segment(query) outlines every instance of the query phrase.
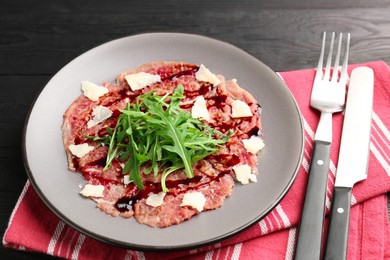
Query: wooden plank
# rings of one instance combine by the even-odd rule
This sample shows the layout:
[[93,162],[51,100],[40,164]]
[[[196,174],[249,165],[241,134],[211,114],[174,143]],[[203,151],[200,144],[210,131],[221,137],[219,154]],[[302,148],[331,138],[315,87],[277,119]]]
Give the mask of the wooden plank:
[[37,95],[46,83],[49,77],[44,75],[34,76],[25,76],[11,75],[9,76],[0,76],[0,138],[1,142],[0,147],[20,146],[23,128],[25,119],[36,95]]
[[[321,32],[325,30],[352,32],[351,56],[351,63],[381,59],[390,62],[389,44],[390,40],[390,8],[350,9],[328,9],[324,10],[314,9],[274,9],[260,9],[250,13],[247,9],[252,5],[245,5],[237,10],[230,9],[224,10],[215,8],[208,10],[195,10],[191,12],[173,12],[157,13],[153,11],[143,11],[136,7],[129,13],[120,12],[112,7],[88,13],[82,12],[86,7],[82,4],[76,13],[71,7],[58,8],[49,14],[45,10],[34,12],[0,16],[0,27],[3,41],[0,47],[0,74],[53,74],[75,57],[93,47],[110,40],[134,34],[155,31],[170,31],[194,33],[209,36],[229,42],[245,50],[266,63],[274,70],[287,70],[311,67],[316,63],[320,41]],[[139,19],[142,13],[143,19]],[[145,10],[149,7],[145,5]]]
[[62,1],[55,0],[25,1],[3,0],[0,4],[0,8],[11,14],[24,13],[30,13],[31,11],[62,12],[83,13],[87,14],[92,13],[96,14],[109,13],[134,13],[163,12],[170,13],[188,11],[188,12],[199,11],[203,12],[209,10],[214,11],[231,9],[236,10],[256,11],[264,9],[334,9],[357,8],[384,7],[388,7],[388,1],[384,0],[373,0],[369,1],[363,0],[317,0],[319,1],[305,0],[292,1],[286,0],[263,1],[253,0],[231,1],[213,0],[215,1],[203,0],[192,1],[190,0],[179,0],[161,1],[157,2],[154,0],[132,1],[123,0],[111,1],[98,0],[91,2],[82,2],[74,0]]

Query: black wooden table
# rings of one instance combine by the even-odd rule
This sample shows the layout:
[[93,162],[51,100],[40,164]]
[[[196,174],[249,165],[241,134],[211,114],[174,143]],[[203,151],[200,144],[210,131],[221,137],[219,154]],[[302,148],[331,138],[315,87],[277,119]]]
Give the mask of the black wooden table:
[[[54,74],[69,61],[91,48],[113,39],[145,32],[181,32],[205,35],[231,43],[243,49],[259,59],[276,71],[294,70],[314,67],[318,58],[322,31],[350,32],[352,36],[350,55],[350,63],[358,63],[377,60],[383,60],[390,64],[390,2],[386,0],[326,0],[273,1],[259,0],[229,1],[189,0],[157,1],[148,0],[140,1],[56,1],[50,0],[28,1],[2,0],[0,4],[0,167],[0,235],[4,233],[12,210],[27,179],[21,156],[21,139],[25,118],[34,98],[50,78]],[[0,246],[0,259],[52,259],[48,256],[11,250]]]

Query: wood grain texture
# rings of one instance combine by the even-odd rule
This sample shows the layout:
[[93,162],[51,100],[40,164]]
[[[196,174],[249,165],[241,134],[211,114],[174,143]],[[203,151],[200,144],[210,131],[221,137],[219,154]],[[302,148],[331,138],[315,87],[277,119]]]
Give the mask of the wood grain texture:
[[[141,1],[78,1],[72,0],[64,1],[52,0],[26,1],[2,0],[0,4],[0,166],[2,170],[0,177],[0,233],[3,234],[14,206],[27,178],[22,162],[21,145],[24,122],[34,98],[52,75],[73,59],[89,49],[111,40],[135,34],[151,32],[181,32],[205,35],[236,45],[259,59],[276,71],[294,70],[314,67],[318,61],[322,31],[351,32],[351,41],[350,64],[378,60],[383,60],[390,64],[390,0],[318,0],[280,1],[253,0],[231,1],[182,0],[160,1],[147,0]],[[11,250],[0,246],[0,259],[54,259],[49,256]]]
[[104,5],[90,13],[86,8],[93,8],[86,5],[76,9],[73,5],[52,7],[49,12],[43,8],[36,7],[26,14],[23,10],[16,14],[7,14],[0,17],[0,27],[3,35],[0,47],[0,74],[11,74],[17,71],[26,74],[52,74],[76,56],[93,47],[110,40],[139,33],[159,31],[168,31],[192,33],[206,35],[229,42],[245,50],[266,63],[274,70],[287,70],[311,67],[316,63],[320,43],[321,31],[339,31],[352,33],[351,62],[357,62],[382,59],[389,60],[390,24],[389,8],[313,9],[263,9],[252,2],[238,6],[230,4],[221,9],[219,5],[198,5],[203,8],[192,8],[182,3],[174,6],[166,5],[160,8],[154,8],[146,2],[144,6],[129,6],[121,10],[119,6]]

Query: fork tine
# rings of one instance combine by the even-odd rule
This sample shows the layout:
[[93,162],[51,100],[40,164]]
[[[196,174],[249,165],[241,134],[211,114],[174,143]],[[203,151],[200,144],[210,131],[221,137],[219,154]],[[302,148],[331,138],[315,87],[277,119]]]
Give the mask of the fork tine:
[[330,46],[329,52],[326,65],[324,77],[323,79],[325,80],[329,80],[331,63],[332,59],[333,48],[334,42],[335,34],[333,31],[332,36]]
[[348,63],[349,53],[350,37],[350,33],[348,33],[347,36],[346,50],[345,50],[343,63],[341,71],[340,80],[340,82],[344,82],[346,81],[347,71]]
[[322,44],[320,56],[318,63],[317,70],[322,70],[323,60],[324,54],[325,44],[326,36],[326,32],[324,31],[323,35]]
[[316,78],[321,78],[323,65],[323,61],[325,45],[326,36],[326,32],[324,31],[322,40],[322,44],[320,56],[317,67],[316,71],[316,75],[315,78],[318,79]]
[[332,77],[331,81],[334,82],[336,82],[338,78],[338,71],[340,56],[341,47],[342,39],[343,34],[341,33],[340,32],[339,37],[338,46],[337,51],[333,68]]

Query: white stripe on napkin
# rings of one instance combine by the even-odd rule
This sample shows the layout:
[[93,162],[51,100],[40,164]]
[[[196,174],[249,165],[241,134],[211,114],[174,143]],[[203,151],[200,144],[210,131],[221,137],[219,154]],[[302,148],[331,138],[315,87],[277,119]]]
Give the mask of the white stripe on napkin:
[[72,253],[73,255],[73,251],[74,251],[72,247],[72,246],[74,242],[74,241],[79,233],[77,232],[73,232],[73,234],[69,243],[68,244],[68,249],[66,254],[66,258],[68,258],[68,256]]
[[80,234],[76,244],[75,246],[72,254],[71,259],[78,259],[79,253],[84,241],[86,237],[82,234]]
[[206,253],[205,257],[205,260],[212,260],[213,256],[214,250],[210,250]]
[[234,260],[238,260],[240,256],[242,245],[242,243],[239,243],[235,245],[234,248],[233,253],[231,259]]
[[372,114],[373,121],[371,135],[372,135],[370,148],[373,153],[388,175],[390,177],[390,159],[388,156],[388,152],[390,149],[390,133],[374,110]]
[[263,219],[259,221],[259,225],[261,230],[261,234],[263,235],[268,233],[268,229],[266,224],[264,220],[265,219]]
[[279,203],[278,206],[277,205],[276,210],[280,216],[283,222],[284,226],[285,227],[289,227],[291,226],[290,221],[288,217],[284,211],[281,205]]
[[54,254],[54,250],[57,242],[65,226],[65,223],[61,221],[59,221],[57,225],[53,235],[52,236],[47,249],[47,254],[52,255]]
[[285,260],[288,260],[293,259],[294,252],[295,248],[296,232],[296,228],[294,227],[295,228],[290,228],[288,238],[286,253]]

